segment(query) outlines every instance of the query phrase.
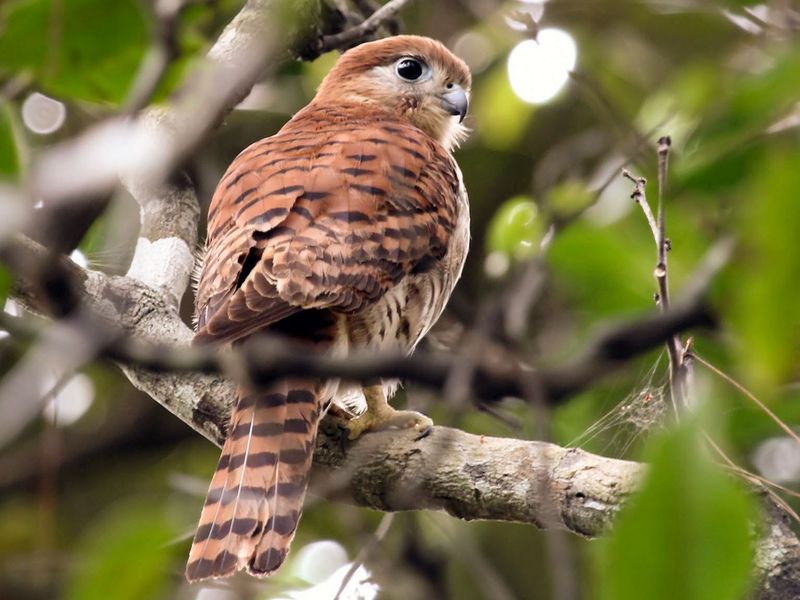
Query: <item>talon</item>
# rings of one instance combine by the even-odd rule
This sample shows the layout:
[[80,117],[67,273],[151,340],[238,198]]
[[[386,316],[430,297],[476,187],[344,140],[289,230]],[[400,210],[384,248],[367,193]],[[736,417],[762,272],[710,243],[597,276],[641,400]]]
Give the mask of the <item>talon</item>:
[[337,424],[338,431],[337,440],[339,444],[339,448],[343,455],[346,453],[346,444],[349,438],[350,432],[349,428],[345,425]]
[[345,422],[344,427],[347,431],[347,439],[351,442],[367,432],[372,432],[390,429],[414,429],[420,432],[415,441],[428,436],[432,432],[433,423],[431,419],[420,413],[413,411],[397,411],[387,404],[381,385],[364,387],[364,393],[367,404],[367,410],[362,414]]
[[329,437],[333,439],[338,445],[340,451],[344,454],[346,451],[346,444],[348,440],[356,438],[351,438],[352,433],[350,425],[351,420],[338,416],[329,414],[322,422],[320,426],[321,430]]
[[432,423],[422,428],[419,434],[415,437],[413,441],[419,441],[427,437],[432,434],[433,430],[433,425]]

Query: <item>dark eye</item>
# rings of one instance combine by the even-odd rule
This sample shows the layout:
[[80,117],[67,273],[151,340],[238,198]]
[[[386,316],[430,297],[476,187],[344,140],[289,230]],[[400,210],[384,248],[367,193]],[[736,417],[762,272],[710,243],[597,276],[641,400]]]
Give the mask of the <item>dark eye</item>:
[[409,81],[415,81],[421,77],[425,70],[424,64],[419,60],[412,58],[403,58],[397,63],[396,70],[397,74],[403,79]]

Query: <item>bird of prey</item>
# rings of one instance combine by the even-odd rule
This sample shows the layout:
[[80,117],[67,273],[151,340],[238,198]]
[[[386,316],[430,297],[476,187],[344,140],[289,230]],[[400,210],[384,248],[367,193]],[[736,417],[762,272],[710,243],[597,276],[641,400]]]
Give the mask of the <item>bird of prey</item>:
[[[231,164],[218,185],[209,208],[207,244],[196,293],[197,343],[237,344],[261,331],[283,336],[314,351],[342,357],[355,350],[411,352],[440,315],[462,271],[469,240],[468,201],[461,174],[451,152],[465,134],[464,122],[472,80],[467,66],[439,42],[419,36],[398,36],[363,44],[343,54],[321,84],[313,100],[275,134],[246,148]],[[351,440],[366,431],[402,427],[430,428],[431,421],[419,413],[393,410],[386,401],[396,384],[384,380],[365,386],[309,376],[284,378],[263,389],[241,385],[220,461],[213,477],[190,553],[186,574],[190,581],[231,575],[242,568],[259,577],[273,573],[285,559],[300,518],[319,421],[331,404],[344,405],[353,417],[346,425]]]

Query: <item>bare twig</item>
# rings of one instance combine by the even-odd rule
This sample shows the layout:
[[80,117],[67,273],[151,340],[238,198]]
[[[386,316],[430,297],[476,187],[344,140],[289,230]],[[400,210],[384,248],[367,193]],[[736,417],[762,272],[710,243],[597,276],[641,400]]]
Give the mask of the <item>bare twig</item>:
[[707,369],[736,389],[757,406],[791,438],[800,443],[800,436],[795,432],[768,407],[744,386],[706,360],[695,352],[691,354],[693,359],[697,361]]
[[374,552],[377,547],[387,534],[394,520],[395,513],[386,513],[382,519],[374,533],[370,537],[366,544],[364,544],[345,575],[339,588],[333,600],[339,600],[352,578],[369,555]]
[[326,52],[336,49],[341,49],[346,48],[353,44],[357,41],[362,40],[375,32],[381,27],[396,17],[399,12],[410,0],[391,0],[379,8],[360,24],[340,33],[324,36],[320,43],[320,53]]
[[[666,220],[662,193],[665,186],[670,144],[670,138],[666,136],[659,139],[658,144],[658,191],[657,216],[657,234],[655,238],[658,252],[658,260],[656,270],[656,276],[659,286],[659,301],[663,310],[669,310],[669,292],[668,277],[667,254],[670,249],[670,244],[666,236]],[[646,198],[642,195],[642,203],[647,204]]]
[[[669,162],[669,153],[671,145],[671,138],[668,136],[662,136],[658,141],[657,151],[658,157],[658,204],[659,224],[664,224],[663,209],[663,205]],[[664,232],[661,232],[663,241]]]
[[[461,359],[460,354],[420,352],[410,356],[391,353],[360,352],[352,354],[346,359],[308,353],[305,348],[271,336],[257,336],[236,348],[221,353],[213,347],[177,347],[129,338],[134,333],[119,328],[115,333],[111,322],[97,320],[91,325],[96,332],[105,331],[103,338],[109,341],[99,348],[101,355],[124,364],[145,369],[153,373],[178,373],[231,374],[235,364],[239,376],[243,370],[254,383],[264,385],[280,377],[303,374],[363,381],[380,377],[405,379],[439,389],[444,386]],[[486,361],[476,361],[473,393],[479,398],[497,400],[510,396],[527,398],[525,379],[534,375],[547,402],[558,403],[608,374],[631,358],[658,345],[675,332],[713,323],[704,301],[696,298],[693,302],[678,304],[668,313],[651,315],[622,323],[604,330],[586,344],[586,352],[569,363],[533,374],[511,366],[506,371]],[[14,335],[36,335],[36,328],[26,328],[26,320],[4,315],[0,319],[3,327]]]
[[[663,203],[660,196],[658,206],[658,219],[654,217],[645,193],[646,179],[642,177],[634,177],[627,169],[623,169],[622,175],[634,183],[634,190],[631,197],[641,207],[653,235],[657,250],[657,259],[654,275],[657,283],[658,291],[656,298],[662,312],[668,312],[670,304],[668,278],[667,253],[670,246],[665,234],[665,221]],[[670,377],[670,393],[675,414],[677,417],[686,405],[685,380],[687,375],[683,363],[680,338],[675,334],[666,340],[669,359]],[[659,141],[659,189],[663,188],[667,165],[669,144],[663,140],[670,140],[667,136]]]
[[504,311],[504,334],[510,340],[517,341],[521,339],[529,322],[530,312],[540,297],[546,281],[546,268],[542,251],[540,254],[530,259],[521,272],[516,282],[512,283],[502,300]]
[[659,227],[648,202],[646,198],[645,189],[647,181],[644,177],[635,177],[628,170],[623,168],[622,175],[634,183],[634,190],[631,195],[631,199],[633,199],[636,204],[640,206],[642,210],[655,241],[657,242],[659,235]]

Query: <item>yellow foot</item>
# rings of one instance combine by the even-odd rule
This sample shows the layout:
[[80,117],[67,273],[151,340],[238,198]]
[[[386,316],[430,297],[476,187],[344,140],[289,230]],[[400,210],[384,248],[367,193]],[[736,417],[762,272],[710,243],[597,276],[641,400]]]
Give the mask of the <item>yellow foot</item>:
[[393,429],[412,429],[420,433],[416,439],[424,438],[432,432],[433,424],[431,419],[420,413],[413,411],[397,411],[387,403],[382,384],[363,387],[363,391],[367,407],[365,412],[357,417],[347,418],[333,414],[329,414],[326,420],[339,430],[342,440],[355,440],[365,433]]
[[420,433],[419,438],[427,436],[433,427],[433,422],[429,417],[414,411],[398,411],[386,405],[385,409],[378,412],[373,412],[369,410],[363,414],[348,421],[343,425],[347,430],[347,439],[354,440],[360,437],[362,433],[396,429],[412,429]]

